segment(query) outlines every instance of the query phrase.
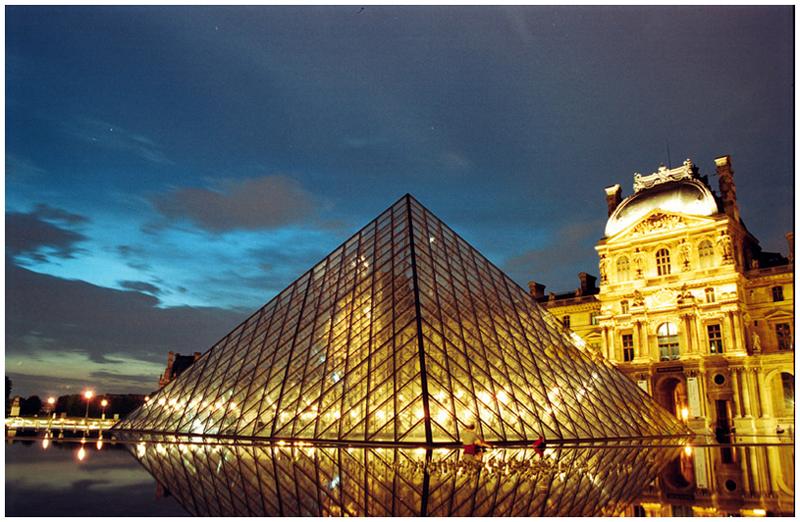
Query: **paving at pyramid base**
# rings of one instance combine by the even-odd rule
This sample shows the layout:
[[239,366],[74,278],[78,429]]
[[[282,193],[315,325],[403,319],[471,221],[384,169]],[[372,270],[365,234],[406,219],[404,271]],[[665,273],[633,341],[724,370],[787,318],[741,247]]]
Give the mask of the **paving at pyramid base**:
[[277,442],[392,444],[400,446],[455,446],[470,438],[494,444],[556,443],[686,436],[690,430],[599,355],[588,351],[578,338],[564,328],[523,289],[411,196],[407,194],[351,237],[208,350],[182,374],[115,426],[114,430]]

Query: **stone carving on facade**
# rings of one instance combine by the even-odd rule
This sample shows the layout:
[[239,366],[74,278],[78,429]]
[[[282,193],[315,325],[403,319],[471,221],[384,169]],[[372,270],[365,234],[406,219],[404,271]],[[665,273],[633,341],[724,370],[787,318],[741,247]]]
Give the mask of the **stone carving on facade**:
[[752,348],[752,352],[755,353],[760,353],[761,351],[761,343],[760,338],[757,332],[753,331]]
[[652,304],[656,306],[665,306],[674,304],[675,300],[674,295],[672,291],[666,288],[661,288],[652,295],[651,300]]
[[635,193],[645,189],[651,188],[657,185],[671,181],[678,181],[684,179],[690,179],[694,178],[695,167],[693,163],[690,159],[686,159],[681,166],[671,169],[662,164],[657,171],[649,175],[645,176],[639,173],[634,173],[634,183],[633,187]]
[[632,305],[635,306],[644,306],[644,299],[642,294],[639,290],[635,290],[633,293],[632,298]]
[[643,274],[643,255],[637,247],[633,255],[633,262],[636,273],[636,278],[641,278]]
[[732,241],[730,235],[723,231],[722,231],[719,238],[717,240],[717,245],[719,249],[721,255],[723,259],[723,263],[729,263],[733,262],[733,248]]
[[686,222],[682,217],[672,214],[654,213],[634,227],[632,231],[632,235],[644,235],[660,231],[665,231],[686,226]]
[[689,271],[691,267],[690,259],[691,251],[689,243],[684,240],[682,240],[679,246],[679,254],[682,267],[683,271]]
[[608,261],[605,255],[600,255],[599,269],[601,284],[606,283],[607,281],[607,277]]
[[687,284],[683,284],[676,296],[676,300],[678,304],[682,304],[686,302],[694,299],[694,296],[691,291],[688,290]]

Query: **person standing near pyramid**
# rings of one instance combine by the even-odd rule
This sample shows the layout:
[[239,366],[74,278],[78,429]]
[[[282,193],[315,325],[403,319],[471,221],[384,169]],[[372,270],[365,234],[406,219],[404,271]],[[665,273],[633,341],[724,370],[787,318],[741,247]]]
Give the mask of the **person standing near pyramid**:
[[476,427],[474,423],[470,422],[465,425],[464,436],[464,455],[474,460],[480,461],[485,450],[490,447],[487,443],[480,438],[476,431]]

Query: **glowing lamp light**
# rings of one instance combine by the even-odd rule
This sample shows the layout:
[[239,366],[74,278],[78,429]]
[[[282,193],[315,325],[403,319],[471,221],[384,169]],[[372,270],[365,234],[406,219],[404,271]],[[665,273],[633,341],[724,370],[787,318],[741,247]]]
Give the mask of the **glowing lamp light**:
[[86,400],[92,400],[90,399],[94,396],[94,392],[91,390],[86,390],[83,395]]
[[766,510],[759,508],[755,508],[757,509],[753,509],[752,512],[754,516],[766,516]]
[[85,459],[86,455],[86,451],[84,447],[82,446],[81,446],[77,453],[77,458],[79,461],[83,461]]
[[56,400],[54,397],[50,397],[47,399],[47,403],[52,406],[55,404]]
[[49,446],[50,442],[50,440],[48,436],[45,436],[42,441],[42,447],[45,451]]
[[96,444],[97,450],[101,450],[103,446],[103,440],[99,438]]
[[102,399],[100,405],[105,408],[108,404],[108,401],[106,399]]
[[689,416],[689,412],[688,408],[684,407],[681,410],[681,417],[684,422],[685,422],[688,420]]
[[684,448],[684,452],[686,456],[691,456],[693,451],[693,448],[690,446],[692,445],[687,444]]

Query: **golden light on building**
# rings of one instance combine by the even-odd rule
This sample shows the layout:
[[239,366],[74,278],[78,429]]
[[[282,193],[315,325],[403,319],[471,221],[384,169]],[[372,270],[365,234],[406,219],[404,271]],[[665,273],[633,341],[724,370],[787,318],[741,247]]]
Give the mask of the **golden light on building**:
[[588,351],[613,363],[649,394],[698,433],[726,433],[774,435],[794,425],[793,308],[793,233],[788,233],[788,256],[763,251],[740,217],[730,156],[722,156],[713,161],[720,187],[717,193],[690,159],[675,168],[662,167],[650,175],[634,174],[634,193],[624,199],[619,184],[606,188],[608,219],[602,239],[597,244],[599,278],[581,272],[581,286],[573,292],[545,295],[545,285],[530,282],[530,291],[568,332],[583,337]]
[[[794,498],[794,455],[779,447],[763,449],[730,447],[735,437],[767,436],[769,440],[792,440],[794,428],[794,257],[793,232],[787,233],[788,253],[765,252],[740,217],[730,156],[722,156],[713,161],[720,189],[714,190],[691,159],[674,168],[663,167],[648,175],[634,174],[633,194],[624,198],[619,184],[605,189],[609,217],[602,238],[596,243],[598,278],[582,271],[578,289],[566,293],[546,293],[542,283],[529,282],[530,294],[550,311],[567,334],[583,337],[586,351],[615,365],[644,391],[708,441],[723,447],[686,446],[673,472],[680,474],[660,483],[661,492],[646,495],[638,505],[639,516],[697,516],[729,514],[755,516],[763,510],[750,510],[732,503],[732,499],[764,498],[774,513],[786,513]],[[674,499],[686,494],[688,487],[702,492],[693,500],[677,503]]]

